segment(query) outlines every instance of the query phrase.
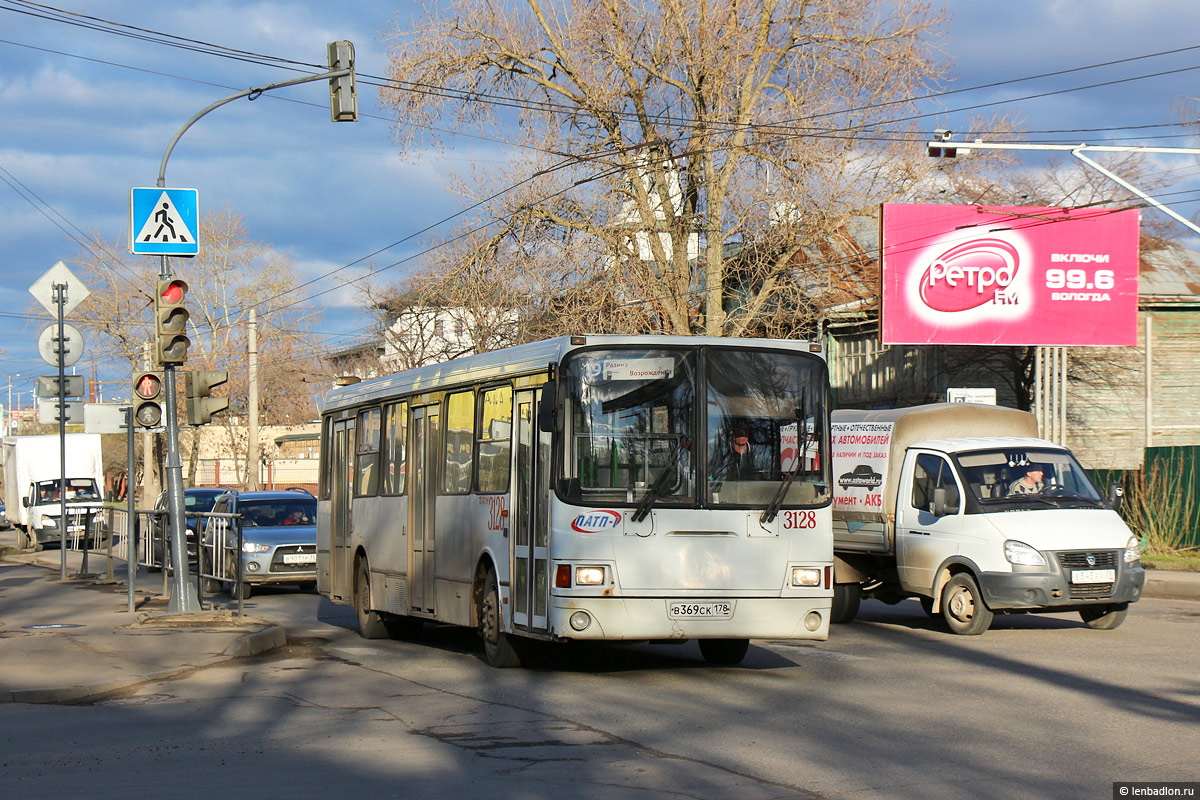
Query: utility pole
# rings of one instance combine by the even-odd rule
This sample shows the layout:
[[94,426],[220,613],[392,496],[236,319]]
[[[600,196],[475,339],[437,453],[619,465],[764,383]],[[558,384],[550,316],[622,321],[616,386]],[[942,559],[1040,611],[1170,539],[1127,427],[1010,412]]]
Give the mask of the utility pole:
[[260,458],[259,435],[258,363],[256,309],[250,308],[248,318],[248,437],[247,460],[247,488],[252,491],[259,490],[259,462]]

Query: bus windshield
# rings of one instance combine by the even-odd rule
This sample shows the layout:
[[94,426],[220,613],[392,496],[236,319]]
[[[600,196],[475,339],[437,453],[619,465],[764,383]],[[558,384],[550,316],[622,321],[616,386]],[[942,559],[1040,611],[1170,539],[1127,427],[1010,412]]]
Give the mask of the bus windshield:
[[566,359],[561,375],[566,397],[558,488],[565,500],[586,504],[699,505],[765,508],[773,504],[819,504],[829,500],[824,460],[827,412],[824,363],[804,353],[716,347],[699,348],[585,350]]
[[707,458],[706,487],[710,504],[761,507],[773,504],[808,505],[828,502],[828,481],[825,464],[826,420],[825,366],[820,360],[798,353],[727,349],[710,349],[707,359]]
[[696,500],[693,434],[696,378],[694,351],[642,349],[586,351],[570,358],[564,370],[567,392],[562,491],[571,500],[598,503],[638,502],[650,491],[666,502],[685,503]]

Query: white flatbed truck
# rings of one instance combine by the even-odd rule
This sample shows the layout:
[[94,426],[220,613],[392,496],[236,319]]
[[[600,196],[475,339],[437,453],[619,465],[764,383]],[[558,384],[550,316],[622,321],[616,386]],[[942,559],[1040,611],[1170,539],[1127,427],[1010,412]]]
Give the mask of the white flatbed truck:
[[1103,497],[1068,449],[1037,437],[1036,417],[1026,412],[989,405],[946,403],[878,411],[834,411],[832,417],[834,504],[835,592],[831,621],[844,623],[853,620],[864,595],[892,603],[917,597],[928,615],[942,617],[953,633],[973,635],[987,631],[995,614],[1077,611],[1090,628],[1111,629],[1123,622],[1128,606],[1140,597],[1145,578],[1137,541],[1114,508],[1120,497],[1115,488]]

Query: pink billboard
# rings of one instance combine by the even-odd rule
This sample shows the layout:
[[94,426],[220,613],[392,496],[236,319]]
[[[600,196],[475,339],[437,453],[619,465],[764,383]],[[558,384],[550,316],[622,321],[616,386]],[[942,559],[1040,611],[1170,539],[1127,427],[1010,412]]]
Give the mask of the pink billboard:
[[1129,346],[1137,343],[1139,212],[1132,210],[962,206],[922,204],[884,204],[882,220],[882,342],[886,344],[1085,345]]

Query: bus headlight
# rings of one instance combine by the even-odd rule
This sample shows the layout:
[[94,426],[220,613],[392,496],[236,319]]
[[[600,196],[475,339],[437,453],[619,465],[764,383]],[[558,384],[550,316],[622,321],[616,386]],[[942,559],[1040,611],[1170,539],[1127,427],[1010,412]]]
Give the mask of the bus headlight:
[[603,585],[605,582],[605,571],[603,567],[593,566],[579,566],[575,568],[575,586],[586,586]]
[[569,623],[572,628],[577,631],[583,631],[590,625],[591,619],[590,615],[584,611],[576,611],[569,616]]
[[808,587],[821,585],[821,569],[808,567],[791,567],[791,585]]

